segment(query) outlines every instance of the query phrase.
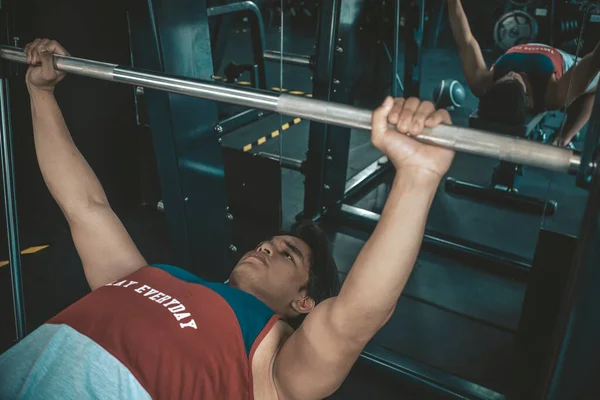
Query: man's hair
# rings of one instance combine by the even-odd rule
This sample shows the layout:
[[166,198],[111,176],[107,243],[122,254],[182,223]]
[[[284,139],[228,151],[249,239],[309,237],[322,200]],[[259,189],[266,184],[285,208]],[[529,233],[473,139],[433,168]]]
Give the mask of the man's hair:
[[[338,294],[341,286],[336,264],[332,254],[332,249],[326,233],[312,219],[295,223],[288,231],[280,233],[280,235],[292,236],[302,240],[307,244],[311,251],[311,256],[309,262],[309,278],[306,286],[307,294],[318,304],[323,301]],[[294,328],[298,328],[306,316],[306,313],[287,321]]]
[[505,123],[513,125],[523,124],[525,121],[528,107],[527,96],[521,83],[515,79],[508,80],[496,83],[481,96],[480,100],[478,113],[481,118],[494,122]]

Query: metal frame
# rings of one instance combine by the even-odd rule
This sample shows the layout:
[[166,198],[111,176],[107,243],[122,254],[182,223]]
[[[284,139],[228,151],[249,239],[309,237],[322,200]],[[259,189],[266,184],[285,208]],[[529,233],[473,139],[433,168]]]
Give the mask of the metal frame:
[[[502,161],[495,167],[489,185],[480,185],[454,179],[450,177],[445,180],[445,189],[447,193],[455,195],[462,196],[504,207],[512,208],[522,212],[540,215],[550,216],[554,214],[558,206],[556,201],[537,198],[519,193],[517,189],[517,183],[524,170],[520,164]],[[482,129],[494,132],[508,134],[534,141],[542,142],[544,138],[539,133],[542,129],[543,122],[547,114],[546,112],[539,113],[528,116],[528,121],[521,125],[511,125],[487,121],[479,117],[477,110],[469,117],[469,128]]]
[[[27,335],[26,315],[22,275],[21,251],[20,249],[18,215],[14,166],[14,155],[11,124],[10,95],[9,84],[10,66],[5,63],[0,63],[0,161],[1,165],[4,196],[4,205],[9,256],[9,263],[11,282],[16,342],[21,340]],[[8,41],[11,36],[12,26],[11,10],[4,4],[0,4],[0,19],[4,26],[0,34],[3,41]]]
[[391,162],[384,156],[375,161],[361,171],[359,172],[346,182],[346,186],[343,201],[347,203],[351,202],[355,199],[360,198],[367,190],[372,188],[373,184],[377,182],[389,171],[393,170]]
[[[596,307],[600,299],[600,271],[598,267],[600,258],[600,171],[596,168],[592,181],[590,193],[579,234],[576,252],[567,286],[565,298],[561,306],[559,325],[553,333],[553,346],[547,358],[542,384],[538,387],[539,398],[552,400],[578,398],[597,398],[600,392],[597,387],[597,374],[600,357],[600,349],[597,345],[597,340],[600,335],[600,315]],[[600,163],[600,93],[596,93],[592,114],[588,126],[586,146],[593,145],[594,151],[588,149],[591,155],[592,164]]]
[[514,362],[515,367],[509,375],[512,381],[510,398],[525,399],[534,399],[543,398],[537,393],[544,378],[543,371],[551,348],[552,340],[550,333],[554,330],[558,321],[560,305],[564,301],[566,288],[577,244],[577,237],[551,231],[541,228],[539,234],[529,280],[524,298],[515,341]]
[[[207,8],[207,13],[208,17],[222,17],[223,15],[244,12],[248,12],[254,17],[252,25],[250,30],[253,44],[253,63],[258,66],[258,87],[262,89],[267,89],[266,69],[264,62],[264,53],[266,45],[266,37],[264,29],[264,23],[261,11],[257,5],[252,1],[247,0],[219,6]],[[224,41],[222,34],[218,36],[215,41],[215,47],[224,47],[218,41]],[[219,68],[222,56],[213,54],[213,58],[219,61],[214,66],[215,70]]]
[[[401,22],[401,0],[395,0],[394,5],[394,21],[393,38],[392,71],[392,83],[391,94],[393,98],[399,97],[400,88],[403,92],[405,87],[401,87],[399,80],[395,78],[398,76],[399,56],[400,28]],[[406,54],[406,56],[408,62],[408,51]],[[383,42],[385,48],[385,39]]]
[[424,31],[425,7],[425,0],[414,0],[409,3],[405,29],[407,33],[406,37],[405,56],[405,69],[404,84],[405,86],[404,97],[420,97],[420,86],[422,58],[422,50]]
[[[208,14],[205,2],[192,0],[130,0],[131,48],[135,66],[144,70],[161,71],[162,79],[153,79],[152,74],[137,72],[132,68],[119,69],[107,64],[77,60],[55,60],[56,66],[69,65],[68,72],[145,87],[144,98],[147,106],[168,229],[177,264],[208,280],[224,281],[229,274],[228,268],[235,257],[230,248],[233,236],[231,221],[227,219],[228,202],[221,145],[214,129],[218,122],[217,104],[213,101],[173,94],[182,92],[174,89],[171,93],[149,89],[180,86],[182,82],[168,77],[177,75],[210,81],[213,75],[213,65]],[[157,85],[145,85],[153,80]]]
[[[316,218],[329,206],[335,204],[335,197],[332,192],[331,172],[333,171],[345,173],[347,166],[347,156],[349,149],[349,139],[350,129],[341,129],[322,123],[311,123],[305,173],[304,218]],[[340,56],[345,58],[344,50],[348,50],[347,46],[341,47],[343,39],[340,34],[340,16],[343,0],[331,0],[322,4],[319,14],[319,20],[317,36],[316,65],[313,77],[313,98],[325,101],[344,100],[348,103],[348,98],[340,99],[340,94],[337,93],[340,83],[347,83],[336,74],[335,66],[341,64]],[[333,190],[341,198],[339,179]],[[340,140],[335,140],[332,130],[344,137]],[[345,182],[345,177],[340,180]]]
[[360,355],[359,361],[378,369],[385,373],[391,374],[397,379],[413,388],[428,392],[421,397],[426,399],[425,395],[431,395],[435,398],[469,400],[473,399],[486,400],[504,400],[505,396],[492,390],[462,378],[424,364],[389,350],[376,345],[369,344]]
[[18,225],[18,217],[15,180],[14,171],[14,162],[11,126],[10,119],[10,105],[8,85],[8,80],[3,77],[0,80],[0,100],[1,128],[0,159],[2,164],[2,168],[6,224],[9,253],[9,257],[14,313],[16,336],[17,341],[23,339],[26,334],[26,323],[24,299],[22,280],[22,269],[20,253],[20,249]]
[[314,69],[315,63],[315,58],[316,57],[290,53],[283,53],[278,51],[270,50],[266,50],[264,53],[264,57],[265,61],[278,62],[282,62],[289,65],[300,66],[309,68]]
[[[483,266],[486,270],[495,274],[526,282],[528,278],[531,263],[523,258],[509,253],[504,252],[475,243],[446,236],[428,229],[424,235],[423,244],[423,249],[452,258],[456,258],[479,267]],[[374,229],[380,218],[379,214],[343,203],[338,214],[332,215],[338,223],[359,228],[363,231],[370,232]]]
[[[251,74],[254,81],[254,75],[256,75],[256,87],[263,89],[268,89],[268,82],[266,76],[266,68],[264,55],[266,46],[266,39],[263,16],[260,9],[254,1],[242,1],[209,8],[208,7],[207,12],[209,17],[213,18],[217,17],[216,24],[211,36],[213,47],[213,60],[214,70],[219,70],[223,55],[222,53],[227,41],[227,37],[224,32],[228,27],[223,27],[223,18],[228,14],[247,12],[252,15],[250,31],[253,48],[253,62],[255,67]],[[215,128],[218,134],[227,134],[270,114],[257,109],[248,109],[233,115],[229,116],[224,120],[220,121]]]

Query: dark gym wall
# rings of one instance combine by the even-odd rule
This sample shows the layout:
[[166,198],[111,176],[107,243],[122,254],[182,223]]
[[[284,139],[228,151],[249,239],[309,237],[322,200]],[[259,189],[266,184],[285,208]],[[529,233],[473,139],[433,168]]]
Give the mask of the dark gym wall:
[[[139,203],[138,131],[135,122],[133,87],[75,76],[68,76],[56,89],[56,96],[76,144],[99,178],[114,209],[120,214]],[[15,35],[21,38],[20,47],[36,37],[47,37],[59,41],[73,56],[121,64],[130,64],[129,58],[128,27],[124,1],[72,0],[21,0],[16,2]],[[29,102],[23,74],[12,80],[12,123],[15,140],[15,164],[18,188],[18,204],[22,237],[29,234],[43,238],[59,227],[63,229],[67,226],[58,207],[47,191],[37,164],[34,150]]]

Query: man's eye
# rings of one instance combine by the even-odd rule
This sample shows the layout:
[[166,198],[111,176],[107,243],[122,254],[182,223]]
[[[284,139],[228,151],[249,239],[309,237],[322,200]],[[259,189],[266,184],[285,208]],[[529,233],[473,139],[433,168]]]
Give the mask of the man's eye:
[[292,258],[291,254],[287,252],[286,252],[281,253],[285,256],[284,257],[288,258],[288,259],[292,260]]

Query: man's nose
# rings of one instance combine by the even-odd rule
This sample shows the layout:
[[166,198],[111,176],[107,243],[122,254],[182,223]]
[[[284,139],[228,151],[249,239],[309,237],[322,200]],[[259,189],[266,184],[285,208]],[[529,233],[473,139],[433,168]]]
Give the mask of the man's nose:
[[270,243],[264,243],[260,246],[259,251],[262,252],[263,252],[269,255],[273,254],[274,250],[274,248],[272,244]]

